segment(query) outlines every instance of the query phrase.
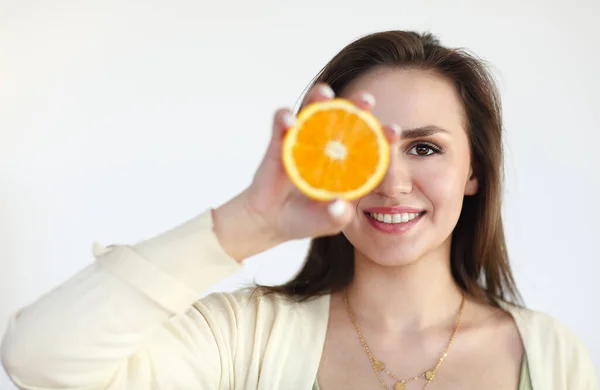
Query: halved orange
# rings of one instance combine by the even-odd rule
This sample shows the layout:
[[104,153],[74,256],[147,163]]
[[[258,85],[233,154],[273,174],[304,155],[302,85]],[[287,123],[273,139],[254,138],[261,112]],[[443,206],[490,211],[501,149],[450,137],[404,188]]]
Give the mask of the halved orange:
[[338,98],[331,100],[313,103],[304,108],[299,114],[295,125],[288,130],[284,139],[282,157],[285,168],[290,179],[299,190],[312,199],[326,201],[338,198],[352,200],[366,195],[378,185],[386,173],[390,158],[389,144],[381,125],[371,112],[361,109],[346,99]]

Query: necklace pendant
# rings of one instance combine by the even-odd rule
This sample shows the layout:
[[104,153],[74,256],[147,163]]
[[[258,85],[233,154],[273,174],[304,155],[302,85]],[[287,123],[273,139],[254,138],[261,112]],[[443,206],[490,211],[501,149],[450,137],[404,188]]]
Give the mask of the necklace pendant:
[[405,384],[402,382],[397,382],[394,386],[394,390],[405,390]]
[[431,380],[435,379],[435,372],[432,370],[430,370],[425,372],[425,378],[429,381],[433,381]]
[[380,361],[376,360],[373,363],[373,365],[374,369],[378,372],[382,371],[385,367],[384,363]]

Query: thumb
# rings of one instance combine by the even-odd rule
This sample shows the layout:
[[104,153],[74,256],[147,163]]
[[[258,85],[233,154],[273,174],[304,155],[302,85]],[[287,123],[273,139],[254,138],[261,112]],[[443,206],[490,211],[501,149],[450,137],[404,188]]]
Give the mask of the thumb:
[[352,208],[348,202],[342,199],[338,199],[328,205],[327,208],[329,218],[332,225],[332,228],[338,231],[342,229],[351,222],[353,216],[353,212]]

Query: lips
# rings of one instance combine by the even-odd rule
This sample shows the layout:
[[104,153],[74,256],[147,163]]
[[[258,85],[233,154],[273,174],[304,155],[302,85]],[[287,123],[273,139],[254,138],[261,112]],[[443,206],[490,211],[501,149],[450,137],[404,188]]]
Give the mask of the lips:
[[402,207],[399,206],[395,207],[374,207],[363,210],[367,213],[380,213],[384,214],[411,213],[415,213],[424,212],[424,210],[419,208],[409,207]]
[[423,214],[422,212],[414,213],[392,213],[394,214],[386,213],[376,213],[372,212],[370,213],[366,213],[366,215],[381,222],[388,223],[405,223],[410,221],[418,217]]
[[407,232],[415,226],[421,219],[425,212],[424,210],[412,207],[375,207],[368,209],[364,212],[370,224],[380,232],[399,234]]

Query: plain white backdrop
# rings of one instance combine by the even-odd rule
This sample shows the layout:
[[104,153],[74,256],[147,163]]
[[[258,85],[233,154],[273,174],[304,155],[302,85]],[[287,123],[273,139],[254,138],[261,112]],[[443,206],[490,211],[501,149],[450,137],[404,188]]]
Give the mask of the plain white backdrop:
[[[172,227],[211,206],[217,206],[247,186],[264,151],[269,136],[272,113],[278,106],[293,106],[316,73],[343,46],[363,34],[386,29],[428,30],[439,35],[445,45],[467,47],[492,64],[501,89],[505,111],[507,185],[504,211],[507,240],[518,284],[529,307],[550,313],[570,326],[588,345],[596,366],[600,369],[600,257],[597,244],[600,240],[600,113],[599,0],[526,1],[450,1],[352,0],[256,1],[157,0],[135,1],[54,1],[0,0],[0,330],[3,334],[9,315],[59,284],[92,261],[91,243],[132,243]],[[233,289],[256,278],[263,283],[281,282],[292,276],[301,265],[308,241],[292,242],[250,259],[242,272],[213,289]],[[0,373],[0,389],[13,389],[5,375]]]

